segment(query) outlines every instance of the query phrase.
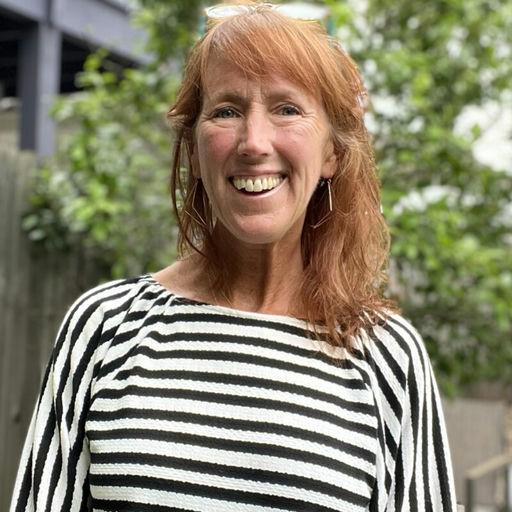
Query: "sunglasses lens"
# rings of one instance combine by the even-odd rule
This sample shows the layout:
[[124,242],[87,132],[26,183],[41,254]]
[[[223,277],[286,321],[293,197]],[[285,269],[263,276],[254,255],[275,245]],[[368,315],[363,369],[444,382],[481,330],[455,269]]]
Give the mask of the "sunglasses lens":
[[250,11],[250,6],[244,5],[231,5],[233,6],[225,5],[217,5],[205,9],[206,16],[209,18],[221,18],[233,16],[246,13]]
[[313,5],[301,2],[294,2],[296,3],[277,5],[276,8],[280,13],[291,18],[306,20],[321,20],[327,17],[329,13],[329,9],[325,6]]

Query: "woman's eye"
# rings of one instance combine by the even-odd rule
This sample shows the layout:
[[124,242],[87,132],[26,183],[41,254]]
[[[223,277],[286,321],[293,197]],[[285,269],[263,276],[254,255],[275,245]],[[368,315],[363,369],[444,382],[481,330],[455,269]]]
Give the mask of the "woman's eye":
[[237,117],[237,113],[233,108],[229,107],[225,107],[216,111],[213,116],[217,118],[228,119],[236,117]]
[[293,115],[299,115],[300,113],[299,109],[296,107],[292,105],[285,105],[281,107],[280,108],[280,112],[281,114],[286,116]]

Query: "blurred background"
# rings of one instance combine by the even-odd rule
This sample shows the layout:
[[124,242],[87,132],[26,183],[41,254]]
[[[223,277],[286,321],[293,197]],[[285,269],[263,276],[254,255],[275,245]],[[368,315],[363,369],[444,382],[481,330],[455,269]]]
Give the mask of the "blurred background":
[[[204,28],[204,7],[216,2],[195,0],[0,0],[0,461],[0,510],[7,510],[18,459],[39,386],[59,324],[68,306],[80,293],[102,281],[158,270],[175,259],[175,228],[168,191],[172,136],[165,122],[165,113],[174,98],[185,54]],[[512,511],[512,353],[512,2],[506,0],[329,0],[292,5],[298,15],[311,8],[359,64],[369,91],[367,124],[372,134],[383,187],[383,208],[393,233],[388,294],[396,299],[424,337],[443,395],[456,476],[458,499],[469,511]]]

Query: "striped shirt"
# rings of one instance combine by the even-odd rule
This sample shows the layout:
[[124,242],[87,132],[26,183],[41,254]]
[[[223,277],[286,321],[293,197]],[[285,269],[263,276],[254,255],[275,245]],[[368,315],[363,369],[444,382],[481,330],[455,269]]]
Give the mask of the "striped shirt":
[[384,325],[371,327],[354,339],[355,351],[349,354],[310,337],[306,323],[295,318],[243,311],[197,302],[173,294],[148,275],[104,284],[82,295],[69,310],[60,329],[26,441],[15,486],[11,511],[60,512],[106,511],[155,512],[269,512],[456,511],[451,464],[440,400],[426,351],[417,332],[401,317],[393,314]]

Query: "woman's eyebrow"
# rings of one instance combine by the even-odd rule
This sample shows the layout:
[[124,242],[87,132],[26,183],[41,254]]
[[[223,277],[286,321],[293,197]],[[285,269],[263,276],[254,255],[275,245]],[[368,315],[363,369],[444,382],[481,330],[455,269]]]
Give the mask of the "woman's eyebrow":
[[248,98],[239,93],[232,91],[224,91],[210,95],[206,93],[205,96],[207,101],[212,103],[229,102],[240,104],[245,104],[249,102]]
[[[251,102],[251,97],[239,92],[232,90],[227,90],[209,94],[205,90],[205,104],[215,104],[223,102],[232,103],[243,106],[248,106]],[[263,93],[263,98],[265,102],[288,101],[296,101],[300,99],[304,100],[306,95],[292,88],[280,88],[278,89],[269,89]]]
[[274,89],[266,90],[264,94],[266,98],[271,99],[280,99],[293,98],[299,96],[300,92],[298,90],[290,88],[280,88]]

